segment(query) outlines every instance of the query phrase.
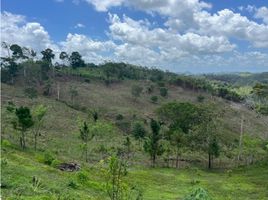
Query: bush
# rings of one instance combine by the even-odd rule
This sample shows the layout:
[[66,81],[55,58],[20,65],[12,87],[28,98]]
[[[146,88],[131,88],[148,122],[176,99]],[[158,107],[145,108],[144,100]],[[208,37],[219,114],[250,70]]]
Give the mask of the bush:
[[51,162],[51,166],[55,168],[57,168],[61,162],[59,160],[55,159]]
[[205,97],[202,95],[198,95],[197,97],[197,101],[201,103],[202,102],[204,101]]
[[70,180],[68,184],[68,187],[75,189],[79,188],[78,187],[77,183],[75,182],[76,181]]
[[152,96],[151,98],[151,102],[154,103],[156,103],[158,101],[158,97],[156,96]]
[[186,196],[183,200],[211,200],[211,198],[209,196],[207,191],[200,187],[199,188],[195,188],[190,194]]
[[32,87],[28,88],[27,87],[24,91],[25,95],[31,99],[36,98],[37,98],[38,93],[36,89]]
[[165,87],[165,82],[161,81],[157,83],[159,87]]
[[133,97],[136,97],[134,98],[140,97],[141,94],[143,90],[143,88],[137,85],[133,85],[131,89],[131,93]]
[[160,90],[160,94],[162,97],[166,97],[168,93],[168,89],[164,87],[161,87]]
[[55,159],[54,155],[50,152],[45,152],[43,158],[43,160],[44,164],[51,165]]
[[116,120],[123,120],[123,118],[124,118],[122,114],[119,114],[116,116]]
[[2,145],[2,147],[11,147],[12,145],[8,140],[4,139],[3,139],[1,143]]
[[86,183],[88,181],[88,177],[86,173],[84,172],[79,172],[77,175],[78,182],[82,184]]
[[146,91],[149,95],[150,94],[154,91],[154,87],[155,86],[151,85],[147,87]]
[[84,80],[86,83],[90,83],[91,82],[90,79],[86,79]]
[[139,122],[135,122],[132,128],[132,133],[133,135],[136,139],[143,138],[145,137],[146,131],[143,125],[144,124],[142,124]]

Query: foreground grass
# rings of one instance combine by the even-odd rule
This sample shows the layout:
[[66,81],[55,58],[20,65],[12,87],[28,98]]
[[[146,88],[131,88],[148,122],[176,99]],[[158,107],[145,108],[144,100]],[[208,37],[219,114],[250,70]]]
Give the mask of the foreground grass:
[[[140,167],[132,166],[129,170],[127,178],[131,185],[135,185],[142,189],[146,200],[175,199],[181,199],[195,187],[200,186],[208,190],[212,198],[216,200],[221,200],[232,199],[239,200],[252,199],[257,200],[268,199],[268,170],[267,166],[255,166],[228,171],[208,171],[196,168],[175,170],[177,169]],[[2,151],[1,165],[2,169],[2,195],[3,199],[107,199],[103,186],[103,181],[100,177],[99,170],[97,166],[82,165],[82,170],[78,172],[63,172],[53,167],[42,163],[39,158],[43,153],[22,152],[12,147],[5,148]],[[33,177],[37,177],[41,184],[35,185],[32,182]]]

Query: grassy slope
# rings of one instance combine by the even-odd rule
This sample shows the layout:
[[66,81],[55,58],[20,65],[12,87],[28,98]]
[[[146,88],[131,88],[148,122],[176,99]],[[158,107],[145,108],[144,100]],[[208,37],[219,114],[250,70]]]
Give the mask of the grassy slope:
[[[222,172],[212,172],[196,169],[184,169],[180,170],[161,168],[152,169],[150,168],[141,168],[135,167],[131,168],[127,177],[135,184],[144,189],[144,199],[152,200],[163,199],[180,199],[188,193],[193,188],[197,186],[202,186],[208,190],[213,199],[220,200],[232,199],[237,200],[254,199],[263,200],[268,198],[267,182],[268,178],[268,167],[252,167],[248,168],[238,169],[230,173]],[[75,199],[106,199],[105,194],[101,186],[103,182],[98,176],[98,170],[94,167],[89,168],[82,165],[83,173],[88,176],[88,180],[82,183],[78,180],[79,172],[72,173],[68,172],[62,172],[56,169],[38,162],[37,155],[31,152],[23,152],[8,148],[4,148],[3,157],[7,162],[7,166],[3,166],[2,182],[8,187],[2,190],[2,194],[5,199],[13,199],[20,196],[20,199],[55,199],[66,196],[72,197]],[[36,189],[33,188],[31,182],[33,176],[38,177],[41,181],[41,186]],[[75,182],[78,188],[73,188],[68,185],[71,181]]]
[[[94,199],[103,199],[105,195],[101,188],[101,182],[99,179],[95,168],[83,169],[89,176],[89,181],[84,184],[79,184],[78,189],[73,189],[67,186],[70,180],[76,180],[77,175],[74,173],[69,173],[61,172],[40,162],[38,158],[43,154],[42,151],[49,150],[53,152],[59,161],[76,161],[83,164],[81,157],[80,142],[77,131],[77,120],[87,118],[87,114],[73,109],[61,102],[56,101],[51,98],[40,97],[34,100],[30,100],[25,97],[20,87],[14,87],[2,84],[2,106],[4,107],[7,101],[11,100],[19,105],[26,105],[30,106],[42,103],[48,106],[50,111],[46,117],[45,124],[46,128],[39,140],[40,150],[37,154],[30,151],[22,152],[13,147],[2,148],[2,156],[7,159],[7,166],[3,168],[3,182],[7,184],[7,189],[3,190],[3,196],[10,196],[21,193],[26,196],[48,196],[47,191],[53,194],[60,193],[70,193],[75,195],[77,199],[90,199],[89,195]],[[154,169],[150,169],[145,166],[142,169],[134,165],[130,172],[129,177],[137,184],[143,186],[145,195],[145,199],[176,199],[181,197],[188,193],[192,186],[191,180],[200,180],[200,185],[208,189],[215,199],[257,199],[255,195],[259,195],[261,200],[268,196],[266,189],[267,187],[267,169],[261,168],[252,168],[245,171],[241,170],[235,171],[230,178],[227,173],[219,173],[194,170]],[[157,105],[150,103],[150,95],[158,95],[158,91],[156,88],[154,94],[149,95],[145,94],[135,102],[131,96],[130,91],[131,85],[135,83],[131,81],[125,81],[119,84],[114,84],[109,87],[105,86],[101,83],[96,82],[88,84],[75,81],[70,81],[61,85],[62,92],[61,99],[70,102],[68,93],[69,85],[76,86],[79,94],[75,102],[88,108],[100,108],[102,115],[109,120],[114,120],[115,115],[119,113],[130,119],[135,114],[139,117],[145,118],[149,115],[154,115],[154,110],[162,103],[174,100],[195,102],[197,94],[174,87],[169,87],[169,98],[161,98]],[[259,117],[239,105],[226,102],[220,99],[216,99],[218,105],[225,109],[225,123],[223,131],[227,135],[234,136],[239,134],[239,123],[242,112],[246,117],[246,132],[259,137],[267,138],[268,122],[267,117]],[[109,133],[104,129],[91,145],[92,150],[102,144],[107,146],[108,150],[112,152],[114,146],[121,146],[124,134],[117,130],[112,124],[108,126]],[[17,145],[17,139],[13,130],[8,124],[6,111],[2,108],[2,137]],[[34,192],[31,186],[31,177],[36,176],[41,177],[42,188]],[[140,160],[143,162],[146,157],[139,151],[135,156],[135,161]],[[102,158],[96,153],[92,155],[92,160],[98,160]],[[139,82],[145,86],[152,83],[144,82]],[[206,100],[210,101],[210,97],[207,96]],[[53,199],[52,195],[46,199]],[[221,195],[225,193],[228,197]],[[100,125],[105,122],[100,121]],[[31,140],[27,142],[31,144]],[[24,199],[32,199],[28,197]]]

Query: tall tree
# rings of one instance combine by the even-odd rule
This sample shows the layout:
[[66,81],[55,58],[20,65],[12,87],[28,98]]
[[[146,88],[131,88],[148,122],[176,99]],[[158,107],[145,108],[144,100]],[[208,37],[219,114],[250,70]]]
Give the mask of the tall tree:
[[82,147],[85,154],[85,159],[87,163],[88,160],[88,145],[89,141],[91,141],[94,137],[95,136],[94,133],[90,132],[88,125],[85,121],[80,129],[80,137],[83,142],[83,146]]
[[151,133],[147,139],[145,140],[144,147],[145,152],[149,153],[149,154],[151,158],[153,168],[154,167],[156,162],[156,159],[158,155],[162,155],[164,151],[164,149],[162,145],[160,143],[161,138],[160,131],[160,125],[156,120],[152,119],[151,120],[150,125],[151,129]]
[[12,56],[15,60],[20,59],[24,59],[25,57],[23,53],[22,49],[19,45],[15,44],[12,44],[10,47],[11,52],[12,50]]
[[72,52],[72,53],[69,58],[70,64],[74,69],[80,67],[84,67],[85,65],[85,63],[83,59],[82,58],[82,57],[79,52]]
[[186,138],[185,134],[181,129],[177,129],[179,130],[169,131],[169,136],[168,136],[170,144],[174,147],[175,151],[176,159],[176,168],[180,167],[179,166],[179,158],[181,151],[182,147],[184,147],[186,142]]
[[219,128],[219,120],[218,120],[220,113],[214,106],[208,105],[203,105],[200,109],[199,113],[200,117],[201,120],[199,124],[195,126],[189,135],[189,141],[193,149],[201,150],[206,153],[207,153],[208,157],[208,168],[211,169],[213,163],[213,159],[219,156],[220,152],[220,148],[219,144],[221,137],[221,136],[218,130]]
[[64,51],[62,51],[59,56],[59,57],[62,61],[64,64],[65,65],[66,65],[66,61],[67,61],[69,57],[67,53]]
[[54,59],[55,55],[53,52],[54,51],[49,48],[46,49],[42,51],[41,52],[42,56],[42,60],[46,62],[50,65],[52,64],[52,60]]
[[46,115],[47,109],[44,105],[38,105],[38,106],[34,108],[33,113],[34,127],[33,131],[34,137],[34,147],[36,152],[37,146],[37,138],[40,134],[40,131],[43,124],[45,113]]
[[15,62],[13,58],[7,57],[2,57],[1,60],[1,77],[3,82],[8,82],[12,84],[14,84],[14,80],[17,75],[18,71],[19,71],[19,67],[17,63]]
[[13,125],[15,129],[19,130],[21,134],[20,139],[20,144],[23,149],[27,148],[26,147],[26,134],[27,130],[33,126],[34,124],[30,110],[28,107],[22,107],[22,106],[18,108],[17,107],[15,111],[16,119],[17,120],[13,121]]

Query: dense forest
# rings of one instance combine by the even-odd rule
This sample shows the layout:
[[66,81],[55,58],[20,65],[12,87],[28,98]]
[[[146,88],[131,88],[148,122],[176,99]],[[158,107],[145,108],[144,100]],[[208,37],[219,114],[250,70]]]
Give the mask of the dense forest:
[[1,125],[1,151],[2,155],[1,162],[2,171],[1,186],[3,199],[109,199],[113,200],[134,199],[182,199],[186,200],[203,199],[267,199],[268,158],[268,73],[253,74],[249,73],[189,75],[169,72],[158,69],[123,63],[106,62],[100,64],[86,63],[79,52],[60,52],[59,56],[51,49],[47,48],[39,53],[28,48],[3,42],[2,46],[6,56],[1,58]]

